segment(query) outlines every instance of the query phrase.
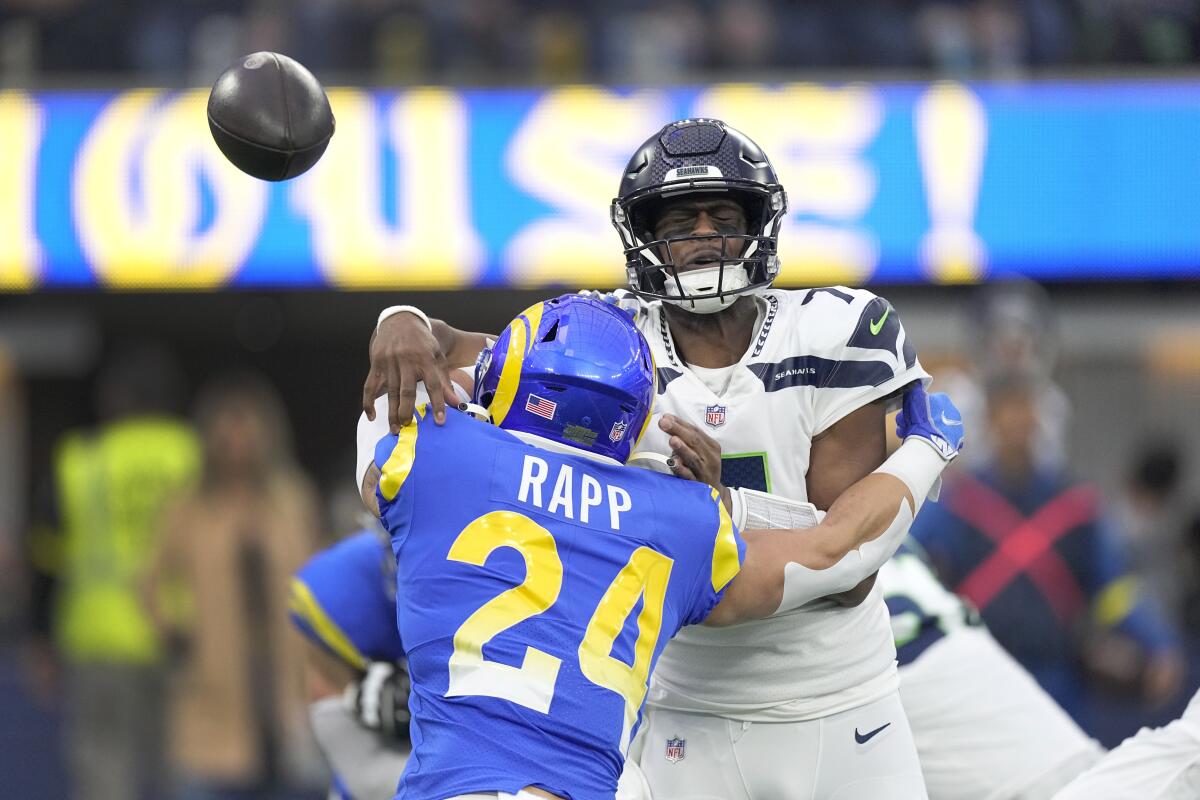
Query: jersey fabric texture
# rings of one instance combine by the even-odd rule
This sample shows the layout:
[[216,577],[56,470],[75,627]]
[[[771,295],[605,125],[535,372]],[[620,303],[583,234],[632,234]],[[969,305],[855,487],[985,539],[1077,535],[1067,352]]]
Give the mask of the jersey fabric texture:
[[[797,501],[807,501],[806,477],[812,440],[849,414],[872,402],[898,394],[909,382],[928,379],[893,307],[871,292],[838,286],[797,291],[771,290],[756,295],[760,319],[750,345],[720,393],[713,391],[711,374],[693,372],[676,350],[661,303],[642,303],[636,321],[653,348],[659,380],[656,413],[671,413],[698,426],[722,445],[724,484],[769,492]],[[687,628],[667,647],[655,676],[650,702],[656,706],[759,721],[796,721],[825,716],[879,699],[896,690],[895,651],[886,607],[878,587],[859,607],[843,608],[822,601],[764,620],[723,628]],[[667,436],[652,423],[640,448],[670,454]]]
[[501,429],[452,412],[440,427],[428,415],[379,442],[375,462],[381,471],[377,496],[397,561],[397,612],[410,667],[413,752],[401,781],[398,797],[428,800],[475,792],[515,792],[532,785],[572,800],[613,798],[629,741],[637,729],[649,674],[666,641],[683,626],[701,622],[718,602],[728,581],[739,571],[746,548],[710,487],[602,461],[535,448]]
[[312,557],[296,574],[291,585],[290,614],[294,623],[305,636],[354,669],[365,670],[369,661],[399,661],[404,654],[396,622],[395,605],[389,586],[392,580],[390,567],[384,562],[393,556],[379,533],[369,529],[358,532]]

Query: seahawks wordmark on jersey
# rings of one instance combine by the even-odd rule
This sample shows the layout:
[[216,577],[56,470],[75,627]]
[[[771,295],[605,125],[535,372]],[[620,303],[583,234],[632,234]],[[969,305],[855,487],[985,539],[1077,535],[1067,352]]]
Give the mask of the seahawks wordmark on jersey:
[[[895,311],[887,301],[865,290],[832,287],[797,291],[769,290],[755,296],[760,315],[750,347],[736,366],[720,370],[691,370],[676,351],[661,303],[643,303],[636,318],[654,353],[660,383],[655,413],[671,413],[700,427],[721,444],[724,459],[722,477],[726,485],[766,491],[799,501],[807,501],[806,476],[812,439],[852,412],[872,402],[895,395],[913,380],[928,379]],[[898,688],[895,653],[887,609],[878,588],[857,608],[844,608],[821,602],[764,620],[726,628],[686,628],[662,653],[649,700],[658,706],[756,720],[801,720],[825,716],[878,699]],[[667,436],[653,424],[639,448],[670,453]]]

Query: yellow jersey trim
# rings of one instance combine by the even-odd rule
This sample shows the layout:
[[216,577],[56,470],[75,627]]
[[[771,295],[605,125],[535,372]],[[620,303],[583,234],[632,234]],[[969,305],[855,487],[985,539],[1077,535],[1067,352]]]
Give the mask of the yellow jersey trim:
[[714,546],[711,575],[711,584],[714,592],[719,592],[740,572],[741,566],[733,523],[716,489],[712,489],[711,495],[717,505],[719,516],[719,523]]
[[415,412],[413,420],[401,428],[396,444],[381,470],[379,485],[380,492],[385,500],[390,501],[395,499],[409,475],[415,460],[415,450],[419,428],[419,423],[424,417],[428,404],[422,404]]

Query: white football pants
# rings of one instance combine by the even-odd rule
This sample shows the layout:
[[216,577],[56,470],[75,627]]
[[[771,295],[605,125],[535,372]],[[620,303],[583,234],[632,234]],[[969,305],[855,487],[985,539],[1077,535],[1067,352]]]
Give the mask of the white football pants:
[[1054,800],[1194,800],[1200,796],[1200,692],[1198,692],[1180,719],[1158,729],[1144,728],[1105,756],[1094,766],[1054,796]]
[[639,763],[656,800],[926,800],[927,796],[911,732],[897,692],[871,703],[820,719],[797,722],[750,722],[656,708],[648,709]]
[[1081,729],[983,627],[966,627],[952,630],[909,664],[900,667],[900,693],[913,734],[931,800],[1045,800],[1099,759],[1104,750]]

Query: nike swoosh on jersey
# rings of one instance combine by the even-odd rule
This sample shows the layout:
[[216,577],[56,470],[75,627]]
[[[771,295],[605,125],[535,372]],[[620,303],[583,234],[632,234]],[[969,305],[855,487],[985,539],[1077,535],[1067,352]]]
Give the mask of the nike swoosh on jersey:
[[883,315],[878,321],[870,320],[869,327],[872,335],[878,335],[891,311],[891,307],[889,306]]
[[864,744],[888,727],[892,724],[889,722],[865,734],[859,734],[857,727],[855,730],[855,739],[858,744]]
[[943,424],[950,426],[962,426],[962,420],[953,420],[946,417],[945,412],[941,412],[941,420]]

